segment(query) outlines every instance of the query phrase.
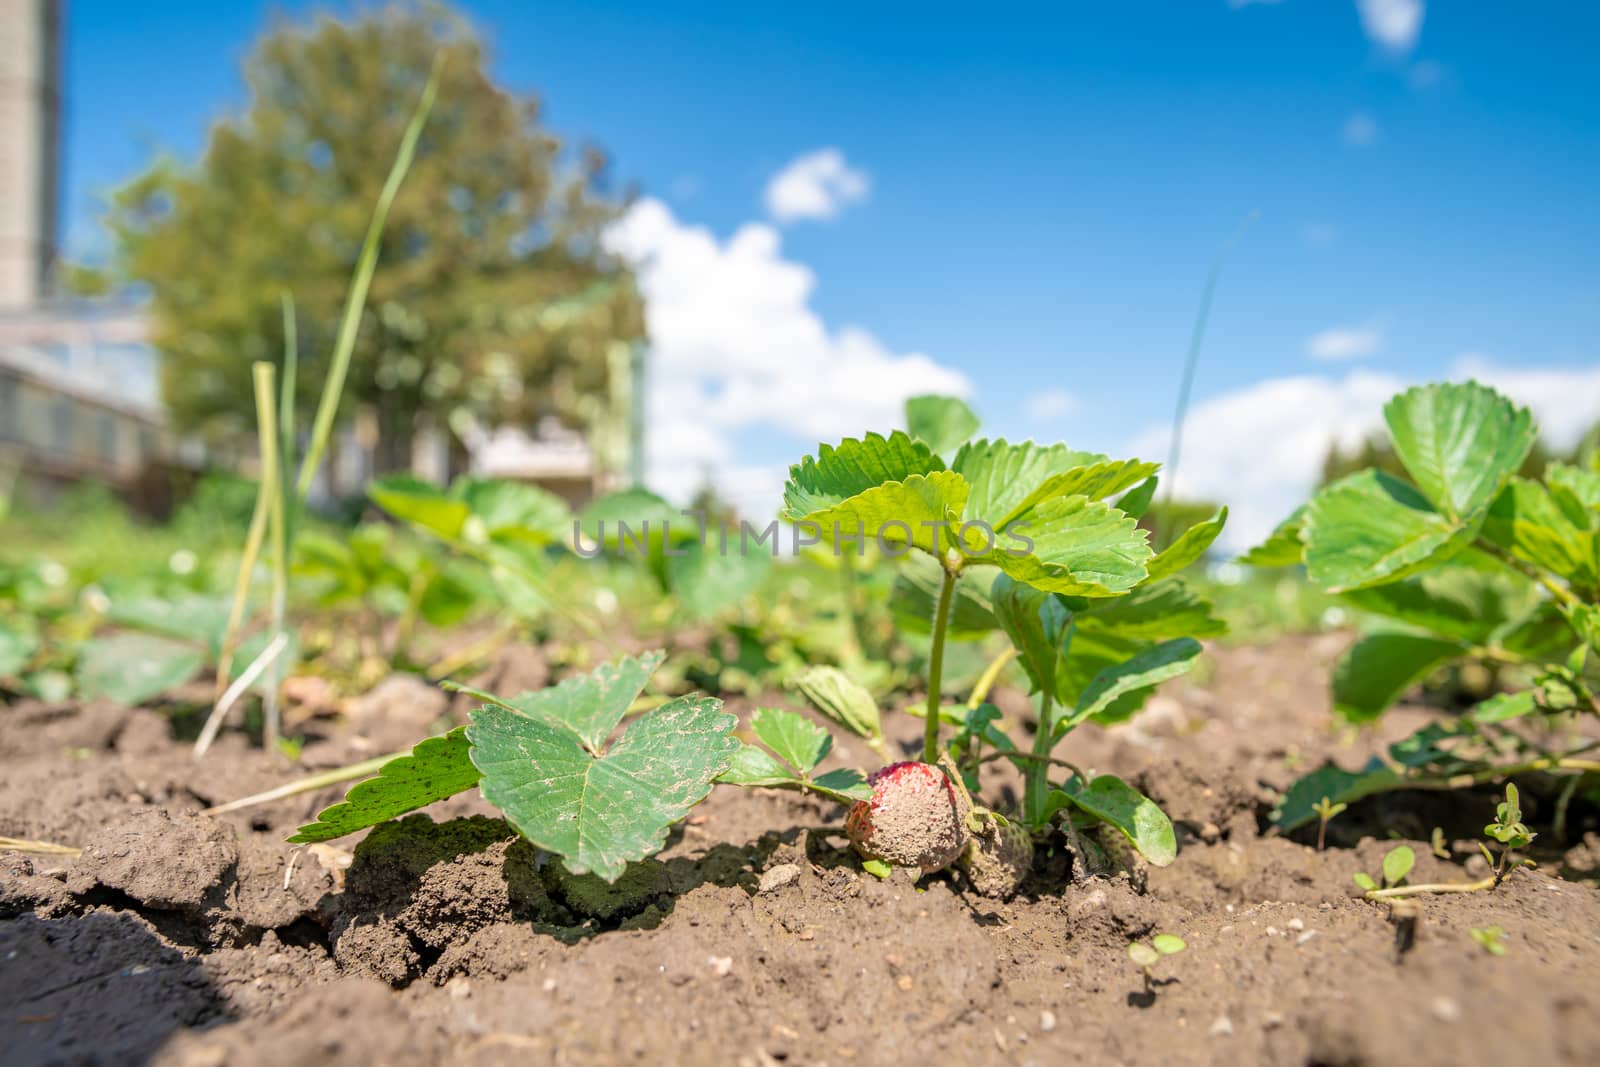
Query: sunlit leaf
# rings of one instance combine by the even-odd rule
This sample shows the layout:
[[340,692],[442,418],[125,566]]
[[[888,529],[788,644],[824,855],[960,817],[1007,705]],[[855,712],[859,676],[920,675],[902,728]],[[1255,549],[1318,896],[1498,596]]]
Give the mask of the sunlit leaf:
[[327,841],[389,820],[464,791],[478,784],[480,774],[471,761],[464,728],[457,728],[441,736],[428,738],[416,745],[410,754],[395,758],[382,766],[375,777],[359,782],[348,791],[344,800],[321,811],[315,822],[302,826],[289,842],[304,843]]
[[1465,521],[1487,508],[1525,458],[1537,434],[1530,414],[1488,387],[1470,381],[1463,384],[1435,384],[1416,387],[1395,396],[1383,410],[1396,453],[1424,496],[1448,518]]

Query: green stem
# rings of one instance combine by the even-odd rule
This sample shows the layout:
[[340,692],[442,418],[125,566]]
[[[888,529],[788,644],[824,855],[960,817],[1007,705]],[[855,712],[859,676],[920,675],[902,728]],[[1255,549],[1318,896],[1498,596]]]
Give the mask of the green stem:
[[1364,895],[1365,899],[1373,901],[1403,897],[1428,893],[1461,893],[1482,891],[1494,888],[1497,883],[1496,875],[1491,875],[1476,882],[1464,883],[1440,883],[1415,885],[1368,891]]
[[[287,543],[281,481],[283,473],[279,452],[280,441],[276,419],[275,366],[262,360],[252,365],[257,405],[258,429],[263,485],[269,485],[269,526],[273,549],[273,576],[270,635],[274,639],[284,631],[287,582]],[[276,749],[280,731],[280,715],[278,697],[282,673],[280,656],[269,666],[263,682],[264,747],[270,752]]]
[[1051,764],[1050,753],[1053,746],[1053,726],[1054,696],[1049,686],[1042,691],[1038,728],[1033,739],[1031,761],[1024,771],[1024,809],[1026,821],[1029,826],[1036,826],[1041,820],[1046,795],[1048,791],[1048,772]]
[[939,752],[940,710],[944,649],[950,607],[957,578],[956,572],[947,566],[944,570],[940,592],[932,625],[932,641],[929,664],[927,707],[924,742],[923,761],[931,764],[937,762]]
[[206,809],[200,813],[208,817],[289,797],[358,778],[365,778],[377,773],[387,762],[412,753],[409,748],[299,779],[278,787]]
[[302,502],[307,498],[332,432],[371,282],[376,268],[382,234],[390,208],[411,165],[421,133],[436,96],[444,63],[444,53],[440,51],[406,130],[369,222],[346,301],[333,355],[314,419],[311,437],[300,471],[296,492]]
[[1016,654],[1016,649],[1008,644],[987,666],[971,693],[967,704],[968,710],[975,710],[981,706],[1004,668]]

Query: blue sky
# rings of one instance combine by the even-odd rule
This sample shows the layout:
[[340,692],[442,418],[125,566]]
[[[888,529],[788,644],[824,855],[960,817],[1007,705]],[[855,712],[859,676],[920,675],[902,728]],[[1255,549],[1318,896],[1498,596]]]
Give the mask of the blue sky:
[[[917,386],[965,388],[992,431],[1160,457],[1203,275],[1221,243],[1251,212],[1260,212],[1226,266],[1205,345],[1181,488],[1235,503],[1241,541],[1302,492],[1327,441],[1369,431],[1386,391],[1415,380],[1477,372],[1529,402],[1559,436],[1600,411],[1600,73],[1600,5],[1400,0],[1192,0],[1013,7],[858,5],[527,3],[486,1],[462,5],[490,40],[501,80],[544,97],[549,126],[573,141],[598,140],[648,199],[618,245],[656,262],[660,356],[653,471],[673,489],[711,469],[755,510],[775,493],[783,465],[817,440],[889,421],[903,391]],[[158,146],[192,158],[212,120],[242,102],[238,63],[270,14],[266,4],[77,0],[68,7],[67,213],[72,247],[94,250],[96,195],[135,172]],[[788,212],[774,198],[774,179],[790,170]]]

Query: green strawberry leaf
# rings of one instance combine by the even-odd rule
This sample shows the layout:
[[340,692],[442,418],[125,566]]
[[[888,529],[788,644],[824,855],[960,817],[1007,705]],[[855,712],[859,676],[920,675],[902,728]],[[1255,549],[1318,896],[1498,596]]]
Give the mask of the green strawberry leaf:
[[14,678],[21,674],[38,647],[38,641],[34,636],[0,621],[0,678]]
[[1141,651],[1124,662],[1101,671],[1081,694],[1072,713],[1059,720],[1055,729],[1057,739],[1082,722],[1107,711],[1118,699],[1131,692],[1151,689],[1162,682],[1188,672],[1194,665],[1202,650],[1198,641],[1187,636],[1164,642]]
[[1378,632],[1363,637],[1342,656],[1335,669],[1333,683],[1335,712],[1347,721],[1358,724],[1372,721],[1436,668],[1464,652],[1467,647],[1462,642],[1406,633]]
[[1142,518],[1153,501],[1159,484],[1159,479],[1154,474],[1123,495],[1117,502],[1118,508],[1136,519]]
[[193,594],[179,594],[165,598],[152,596],[112,597],[106,613],[109,620],[127,627],[184,641],[205,645],[216,656],[227,627],[230,605],[227,599]]
[[[1078,495],[1050,499],[1029,508],[1010,523],[1011,533],[980,561],[994,564],[1016,580],[1050,592],[1089,597],[1114,596],[1134,588],[1147,578],[1146,565],[1152,555],[1145,533],[1131,517],[1104,502]],[[1026,538],[1011,546],[1007,538]]]
[[1554,496],[1539,482],[1514,477],[1490,506],[1483,530],[1486,538],[1510,552],[1512,556],[1570,580],[1590,584],[1595,581],[1595,541],[1584,525],[1576,525]]
[[887,438],[871,432],[862,439],[846,438],[838,446],[821,445],[815,459],[809,456],[791,467],[784,491],[784,517],[792,521],[811,518],[857,495],[890,482],[901,482],[914,475],[926,475],[945,469],[943,463],[925,443],[914,440],[902,431],[896,431]]
[[792,768],[802,775],[808,774],[827,754],[832,745],[832,737],[826,730],[795,712],[771,708],[757,708],[752,715],[751,724],[756,736]]
[[1018,652],[1018,662],[1032,684],[1032,692],[1055,691],[1058,663],[1063,635],[1071,616],[1058,597],[1029,585],[1023,584],[1002,573],[994,579],[991,595],[994,616]]
[[1544,473],[1546,483],[1575,523],[1587,529],[1600,528],[1600,471],[1591,470],[1555,461],[1547,466]]
[[1136,460],[1113,460],[1105,459],[1075,467],[1049,476],[994,524],[998,528],[1018,517],[1037,504],[1059,497],[1080,495],[1092,500],[1100,500],[1120,492],[1152,476],[1160,465]]
[[979,426],[981,422],[964,401],[954,396],[923,395],[909,398],[905,403],[907,429],[911,437],[926,443],[934,453],[942,455],[951,453],[969,439]]
[[427,738],[416,745],[410,754],[392,759],[381,767],[376,776],[357,783],[348,792],[344,800],[321,811],[315,822],[301,826],[296,834],[288,839],[290,843],[311,843],[331,840],[379,824],[476,786],[481,775],[471,761],[464,727],[458,727],[441,736]]
[[470,506],[464,501],[449,495],[438,487],[409,475],[395,475],[373,481],[368,487],[368,497],[379,507],[392,516],[420,527],[446,540],[453,540],[459,537],[471,512]]
[[599,751],[665,658],[665,652],[653,651],[636,658],[624,657],[613,663],[602,664],[589,673],[568,678],[553,686],[504,700],[464,687],[451,687],[505,710],[559,724],[570,729],[590,752]]
[[968,497],[966,518],[987,522],[997,534],[1014,517],[1025,500],[1049,478],[1108,459],[1104,455],[1073,450],[1062,444],[1041,447],[1030,440],[1013,445],[1002,439],[994,440],[984,439],[964,444],[952,461],[950,469],[962,475],[972,487]]
[[799,775],[762,748],[745,743],[734,754],[727,769],[715,779],[718,783],[749,787],[797,787],[803,782]]
[[1126,596],[1110,599],[1090,601],[1077,614],[1078,625],[1077,636],[1106,634],[1121,638],[1157,641],[1184,636],[1201,638],[1219,636],[1227,632],[1227,624],[1215,615],[1211,602],[1191,589],[1181,578],[1141,585]]
[[1297,509],[1274,529],[1265,542],[1250,549],[1238,558],[1239,563],[1260,567],[1280,567],[1295,566],[1303,563],[1305,550],[1302,541],[1305,510],[1303,506]]
[[1305,544],[1305,557],[1311,581],[1333,593],[1399,580],[1454,554],[1467,544],[1476,531],[1476,524],[1463,527],[1435,511],[1415,489],[1381,472],[1369,469],[1349,476],[1323,489],[1308,505],[1302,537]]
[[828,772],[809,781],[807,787],[847,806],[859,801],[870,801],[874,794],[873,788],[859,770],[848,768]]
[[1446,517],[1463,523],[1485,510],[1526,458],[1537,434],[1530,414],[1493,390],[1475,382],[1460,384],[1435,384],[1413,388],[1393,398],[1383,409],[1396,452],[1422,494]]
[[1223,530],[1229,511],[1223,506],[1214,516],[1190,527],[1167,547],[1155,556],[1148,565],[1149,576],[1147,580],[1152,582],[1177,573],[1203,557]]
[[487,538],[519,540],[538,545],[564,542],[571,528],[572,516],[568,505],[559,497],[534,485],[515,481],[467,478],[457,481],[451,488],[450,495],[463,501],[469,507],[470,517],[463,529],[469,540]]
[[831,542],[858,537],[864,542],[915,547],[931,555],[941,556],[954,537],[946,528],[959,520],[967,499],[968,485],[960,475],[949,471],[935,471],[928,474],[911,474],[902,481],[890,481],[867,489],[833,505],[799,517],[796,521],[815,525],[822,537]]
[[1330,762],[1303,776],[1291,785],[1272,812],[1272,821],[1285,833],[1318,820],[1317,804],[1326,797],[1334,804],[1348,804],[1373,794],[1396,788],[1404,779],[1375,756],[1361,772],[1349,772]]
[[1535,693],[1532,689],[1513,693],[1499,693],[1477,704],[1469,715],[1472,720],[1479,723],[1494,723],[1507,721],[1525,716],[1536,709]]
[[839,669],[831,666],[820,665],[807,668],[794,678],[792,684],[823,714],[831,720],[860,736],[871,739],[883,737],[879,707],[871,693]]
[[1055,803],[1064,800],[1122,832],[1152,866],[1163,867],[1170,865],[1176,858],[1176,837],[1171,821],[1158,805],[1116,776],[1099,774],[1086,787],[1075,777],[1060,790],[1052,791],[1051,798]]
[[772,557],[762,552],[742,552],[732,548],[724,554],[714,542],[704,543],[696,541],[677,551],[667,553],[666,566],[669,587],[690,617],[696,620],[708,620],[734,608],[757,588],[771,567]]
[[648,672],[639,673],[637,661],[626,660],[594,683],[584,679],[550,701],[520,701],[524,714],[487,704],[474,712],[467,730],[472,760],[482,773],[482,792],[532,844],[560,855],[571,874],[593,873],[611,883],[621,877],[628,863],[651,856],[663,846],[670,827],[707,796],[714,781],[727,770],[742,744],[730,734],[737,722],[713,697],[683,696],[632,720],[615,743],[604,749],[600,744],[641,689]]
[[94,639],[84,645],[75,667],[75,680],[78,693],[84,699],[104,698],[129,706],[139,705],[193,679],[205,666],[206,654],[196,646],[149,634],[126,632]]

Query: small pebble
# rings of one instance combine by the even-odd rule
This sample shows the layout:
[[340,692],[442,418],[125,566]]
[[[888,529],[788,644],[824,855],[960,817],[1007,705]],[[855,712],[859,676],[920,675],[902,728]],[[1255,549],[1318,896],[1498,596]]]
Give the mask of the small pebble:
[[1214,1021],[1209,1030],[1209,1035],[1215,1037],[1224,1037],[1233,1035],[1233,1025],[1230,1018],[1226,1016],[1221,1016]]
[[725,977],[730,974],[733,968],[733,959],[729,957],[720,957],[712,956],[708,958],[708,963],[715,977]]
[[1289,930],[1299,931],[1304,929],[1304,922],[1300,918],[1296,917],[1290,919],[1286,924]]
[[1456,1001],[1446,996],[1439,996],[1434,998],[1430,1006],[1433,1015],[1442,1022],[1453,1023],[1460,1019],[1461,1011]]
[[1316,931],[1307,931],[1299,935],[1296,939],[1296,945],[1304,945],[1316,936]]
[[1265,1014],[1262,1023],[1263,1028],[1269,1030],[1275,1029],[1283,1025],[1284,1021],[1284,1017],[1280,1012],[1273,1011]]
[[1048,1010],[1042,1010],[1040,1018],[1040,1028],[1041,1032],[1048,1033],[1052,1032],[1056,1029],[1057,1022],[1055,1014]]
[[899,989],[903,991],[908,992],[912,990],[914,983],[912,976],[908,974],[902,974],[896,978],[896,984]]
[[797,865],[790,863],[783,863],[775,866],[763,873],[760,879],[758,889],[758,894],[769,894],[795,881],[800,877],[801,871]]
[[1281,933],[1280,932],[1277,927],[1269,925],[1266,929],[1266,935],[1275,937]]

